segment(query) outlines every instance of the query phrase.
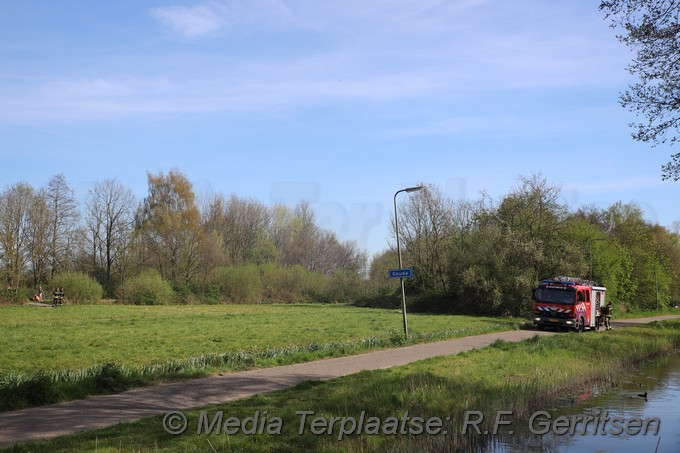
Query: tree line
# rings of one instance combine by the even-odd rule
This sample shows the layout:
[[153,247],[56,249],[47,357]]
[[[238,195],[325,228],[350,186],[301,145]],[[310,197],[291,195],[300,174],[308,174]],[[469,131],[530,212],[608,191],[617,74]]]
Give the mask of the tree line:
[[335,234],[318,226],[311,206],[303,201],[293,208],[283,205],[267,206],[255,200],[219,194],[211,197],[197,197],[190,182],[181,172],[173,170],[166,174],[147,174],[148,194],[141,200],[114,178],[95,183],[89,191],[81,211],[74,192],[63,174],[52,176],[44,187],[36,189],[26,182],[17,183],[0,192],[0,277],[5,289],[5,298],[21,299],[27,290],[49,282],[60,272],[82,272],[95,279],[102,285],[106,297],[114,297],[127,293],[123,285],[131,279],[151,270],[177,292],[184,294],[205,294],[208,282],[219,281],[220,269],[231,268],[237,275],[252,273],[246,266],[261,266],[263,274],[282,280],[281,272],[287,273],[288,280],[312,282],[314,278],[331,280],[326,286],[348,279],[347,274],[359,276],[366,269],[367,257],[354,241],[339,241]]
[[[549,183],[540,175],[519,178],[519,185],[497,201],[483,193],[479,199],[454,201],[448,198],[435,186],[427,186],[426,190],[415,192],[401,202],[398,209],[400,236],[406,262],[413,266],[415,277],[407,281],[408,294],[414,294],[415,304],[429,310],[482,313],[496,315],[527,315],[531,310],[530,291],[540,280],[559,275],[568,275],[590,279],[607,286],[609,297],[621,307],[651,309],[668,306],[671,301],[680,301],[680,284],[677,277],[680,266],[680,222],[675,222],[674,231],[645,220],[642,210],[634,203],[618,202],[606,208],[593,206],[572,210],[561,200],[561,188]],[[396,259],[393,250],[388,250],[373,260],[370,274],[376,277],[383,275]],[[395,237],[393,218],[392,233]]]
[[[397,267],[395,223],[392,217],[392,248],[374,256],[369,268],[367,255],[352,241],[339,241],[335,234],[318,226],[312,207],[305,201],[292,208],[284,205],[265,206],[261,202],[232,195],[197,196],[187,178],[180,171],[147,175],[149,193],[141,200],[114,178],[94,183],[81,208],[63,174],[55,175],[39,190],[22,181],[0,192],[0,277],[5,286],[4,299],[23,300],[36,286],[58,280],[79,287],[77,276],[58,277],[61,272],[81,273],[98,282],[105,297],[134,303],[201,302],[346,302],[395,307],[399,306],[399,283],[388,277],[388,269]],[[645,220],[642,210],[634,203],[618,202],[606,208],[593,206],[572,210],[562,200],[561,189],[539,175],[519,178],[519,185],[497,201],[484,193],[476,200],[451,200],[432,184],[399,200],[398,213],[404,265],[414,267],[415,277],[406,281],[412,309],[496,315],[525,315],[531,310],[531,289],[542,279],[562,274],[587,278],[607,286],[609,299],[629,308],[657,308],[680,300],[680,222],[672,230]],[[83,282],[81,301],[94,291]]]

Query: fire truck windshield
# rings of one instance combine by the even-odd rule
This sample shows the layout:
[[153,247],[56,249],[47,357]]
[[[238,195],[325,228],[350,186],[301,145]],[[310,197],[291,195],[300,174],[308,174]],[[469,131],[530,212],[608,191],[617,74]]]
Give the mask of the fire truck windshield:
[[549,303],[568,304],[573,305],[575,298],[575,290],[572,288],[559,289],[549,288],[538,288],[535,293],[535,300],[541,302]]

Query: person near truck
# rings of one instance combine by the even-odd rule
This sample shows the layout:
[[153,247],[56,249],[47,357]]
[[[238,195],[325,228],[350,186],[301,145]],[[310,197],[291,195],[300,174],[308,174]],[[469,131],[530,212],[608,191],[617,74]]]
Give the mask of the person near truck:
[[612,307],[612,303],[610,300],[606,305],[601,308],[601,314],[603,317],[606,330],[611,330],[611,325]]

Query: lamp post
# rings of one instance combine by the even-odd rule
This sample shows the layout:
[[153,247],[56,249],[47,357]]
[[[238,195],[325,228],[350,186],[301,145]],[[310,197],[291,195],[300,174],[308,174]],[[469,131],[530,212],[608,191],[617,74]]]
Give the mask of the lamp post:
[[593,262],[592,245],[593,241],[602,241],[607,239],[604,237],[600,237],[598,238],[590,238],[589,241],[589,254],[590,258],[589,263],[590,261],[589,272],[589,280],[592,281],[593,279]]
[[[394,203],[395,225],[399,269],[402,269],[402,259],[400,245],[399,234],[398,219],[396,199],[398,194],[402,192],[408,193],[418,191],[424,188],[423,186],[416,186],[398,190],[394,195]],[[406,309],[405,289],[404,284],[404,278],[400,276],[400,280],[402,299],[402,309],[404,333],[406,338],[408,339],[408,331]]]

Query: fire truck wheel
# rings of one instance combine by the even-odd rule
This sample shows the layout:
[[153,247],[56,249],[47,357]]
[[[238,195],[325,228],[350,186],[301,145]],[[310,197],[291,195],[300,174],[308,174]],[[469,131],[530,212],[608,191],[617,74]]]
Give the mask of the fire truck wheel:
[[585,330],[584,321],[582,317],[578,319],[575,324],[574,329],[577,333],[580,333],[584,331]]

